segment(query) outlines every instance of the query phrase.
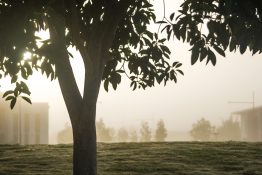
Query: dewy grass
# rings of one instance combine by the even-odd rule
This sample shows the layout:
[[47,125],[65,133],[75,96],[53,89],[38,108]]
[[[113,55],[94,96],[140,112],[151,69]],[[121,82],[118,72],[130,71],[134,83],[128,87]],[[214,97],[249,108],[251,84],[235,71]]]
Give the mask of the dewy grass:
[[[98,143],[98,175],[187,175],[262,175],[262,143],[228,142],[219,142],[215,143],[203,142],[166,142],[161,143]],[[72,174],[72,145],[32,145],[28,146],[12,145],[0,145],[0,175],[68,175]]]

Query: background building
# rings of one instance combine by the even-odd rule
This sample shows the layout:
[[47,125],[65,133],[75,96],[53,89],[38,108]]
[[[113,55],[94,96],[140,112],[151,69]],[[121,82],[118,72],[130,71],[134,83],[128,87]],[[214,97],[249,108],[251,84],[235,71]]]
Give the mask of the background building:
[[48,144],[49,137],[48,139],[49,131],[48,133],[49,128],[48,113],[49,110],[48,103],[37,103],[29,104],[23,100],[18,99],[18,100],[13,110],[10,109],[9,102],[5,102],[1,97],[0,104],[0,144]]
[[234,117],[236,115],[241,118],[240,119],[241,135],[241,139],[244,141],[262,141],[262,106],[258,107],[235,112],[233,113]]

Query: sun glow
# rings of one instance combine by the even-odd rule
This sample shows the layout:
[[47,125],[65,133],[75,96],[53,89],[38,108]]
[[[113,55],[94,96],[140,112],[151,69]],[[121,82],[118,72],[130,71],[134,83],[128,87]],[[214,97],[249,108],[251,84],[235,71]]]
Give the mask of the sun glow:
[[27,51],[23,54],[23,59],[26,60],[27,60],[31,59],[32,55],[33,54]]

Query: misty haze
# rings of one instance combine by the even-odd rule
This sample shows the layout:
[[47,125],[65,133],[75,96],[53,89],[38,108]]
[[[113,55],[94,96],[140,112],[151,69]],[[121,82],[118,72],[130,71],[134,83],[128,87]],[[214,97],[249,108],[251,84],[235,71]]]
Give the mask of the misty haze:
[[262,5],[260,1],[254,0],[225,2],[221,0],[185,1],[159,0],[151,1],[146,0],[138,1],[121,0],[103,1],[97,4],[92,1],[56,1],[45,4],[29,2],[30,0],[16,2],[0,1],[0,23],[10,29],[0,28],[0,56],[0,105],[0,174],[72,174],[76,175],[157,174],[181,174],[198,175],[209,174],[262,175],[262,82],[260,76],[262,72],[262,28],[261,17]]

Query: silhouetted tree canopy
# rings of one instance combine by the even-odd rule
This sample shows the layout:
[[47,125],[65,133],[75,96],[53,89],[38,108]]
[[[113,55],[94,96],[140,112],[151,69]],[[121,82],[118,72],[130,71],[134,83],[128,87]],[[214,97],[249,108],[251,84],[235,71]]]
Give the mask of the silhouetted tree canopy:
[[[110,84],[116,89],[121,80],[121,75],[126,75],[130,80],[132,89],[151,87],[158,83],[162,82],[165,84],[168,80],[177,81],[177,73],[183,73],[179,68],[181,64],[170,60],[170,50],[164,45],[165,39],[159,38],[157,33],[152,32],[148,30],[147,26],[155,21],[155,15],[153,11],[152,4],[147,0],[44,0],[40,1],[30,0],[13,1],[9,0],[0,0],[0,38],[1,42],[0,47],[0,71],[1,77],[10,76],[15,88],[4,93],[3,97],[10,101],[11,109],[15,104],[18,96],[22,96],[26,101],[31,102],[29,97],[30,93],[29,89],[24,81],[35,71],[40,71],[52,80],[57,78],[59,83],[72,125],[73,130],[74,148],[73,160],[74,164],[73,169],[73,174],[96,174],[96,130],[95,126],[96,104],[101,82],[104,81],[104,87],[107,91]],[[68,47],[75,47],[80,53],[84,62],[85,74],[84,90],[83,97],[79,90],[70,64],[69,57],[72,56],[68,51]],[[50,36],[48,40],[43,40],[35,34],[41,31],[48,31]],[[32,58],[24,59],[24,53],[29,53]]]
[[[72,46],[79,50],[86,65],[93,61],[88,51],[94,50],[104,52],[101,56],[107,63],[103,73],[104,86],[107,91],[110,83],[115,90],[121,81],[121,75],[126,74],[131,81],[131,85],[135,90],[138,86],[144,88],[154,86],[156,82],[160,83],[164,81],[172,80],[176,81],[176,74],[177,70],[181,65],[176,62],[173,67],[169,60],[170,50],[164,45],[165,39],[158,38],[158,34],[150,32],[147,28],[147,25],[155,21],[155,15],[153,12],[152,5],[146,0],[105,1],[101,0],[95,1],[77,1],[73,0],[65,1],[48,1],[50,0],[38,1],[29,0],[17,1],[1,0],[0,5],[0,20],[1,24],[0,33],[1,42],[0,49],[1,76],[10,76],[16,88],[7,92],[4,96],[7,100],[11,100],[11,107],[13,107],[16,101],[16,97],[20,94],[24,95],[24,99],[30,102],[29,96],[30,92],[24,81],[36,70],[40,71],[52,80],[58,76],[57,67],[61,64],[69,64],[63,60],[72,55],[67,50],[68,46]],[[49,30],[50,35],[50,39],[42,41],[35,33],[42,30]],[[23,58],[25,52],[31,52],[32,58],[26,60]],[[58,61],[59,54],[64,54],[62,61]]]
[[167,32],[167,38],[169,39],[173,36],[184,42],[188,42],[191,46],[191,63],[194,64],[198,60],[202,61],[206,59],[207,64],[210,60],[214,66],[216,63],[216,53],[225,57],[225,50],[234,51],[239,50],[241,54],[247,51],[248,47],[252,54],[261,53],[262,49],[262,0],[244,0],[246,1],[238,0],[185,0],[177,14],[173,13],[168,17],[158,23],[165,23],[163,30]]

